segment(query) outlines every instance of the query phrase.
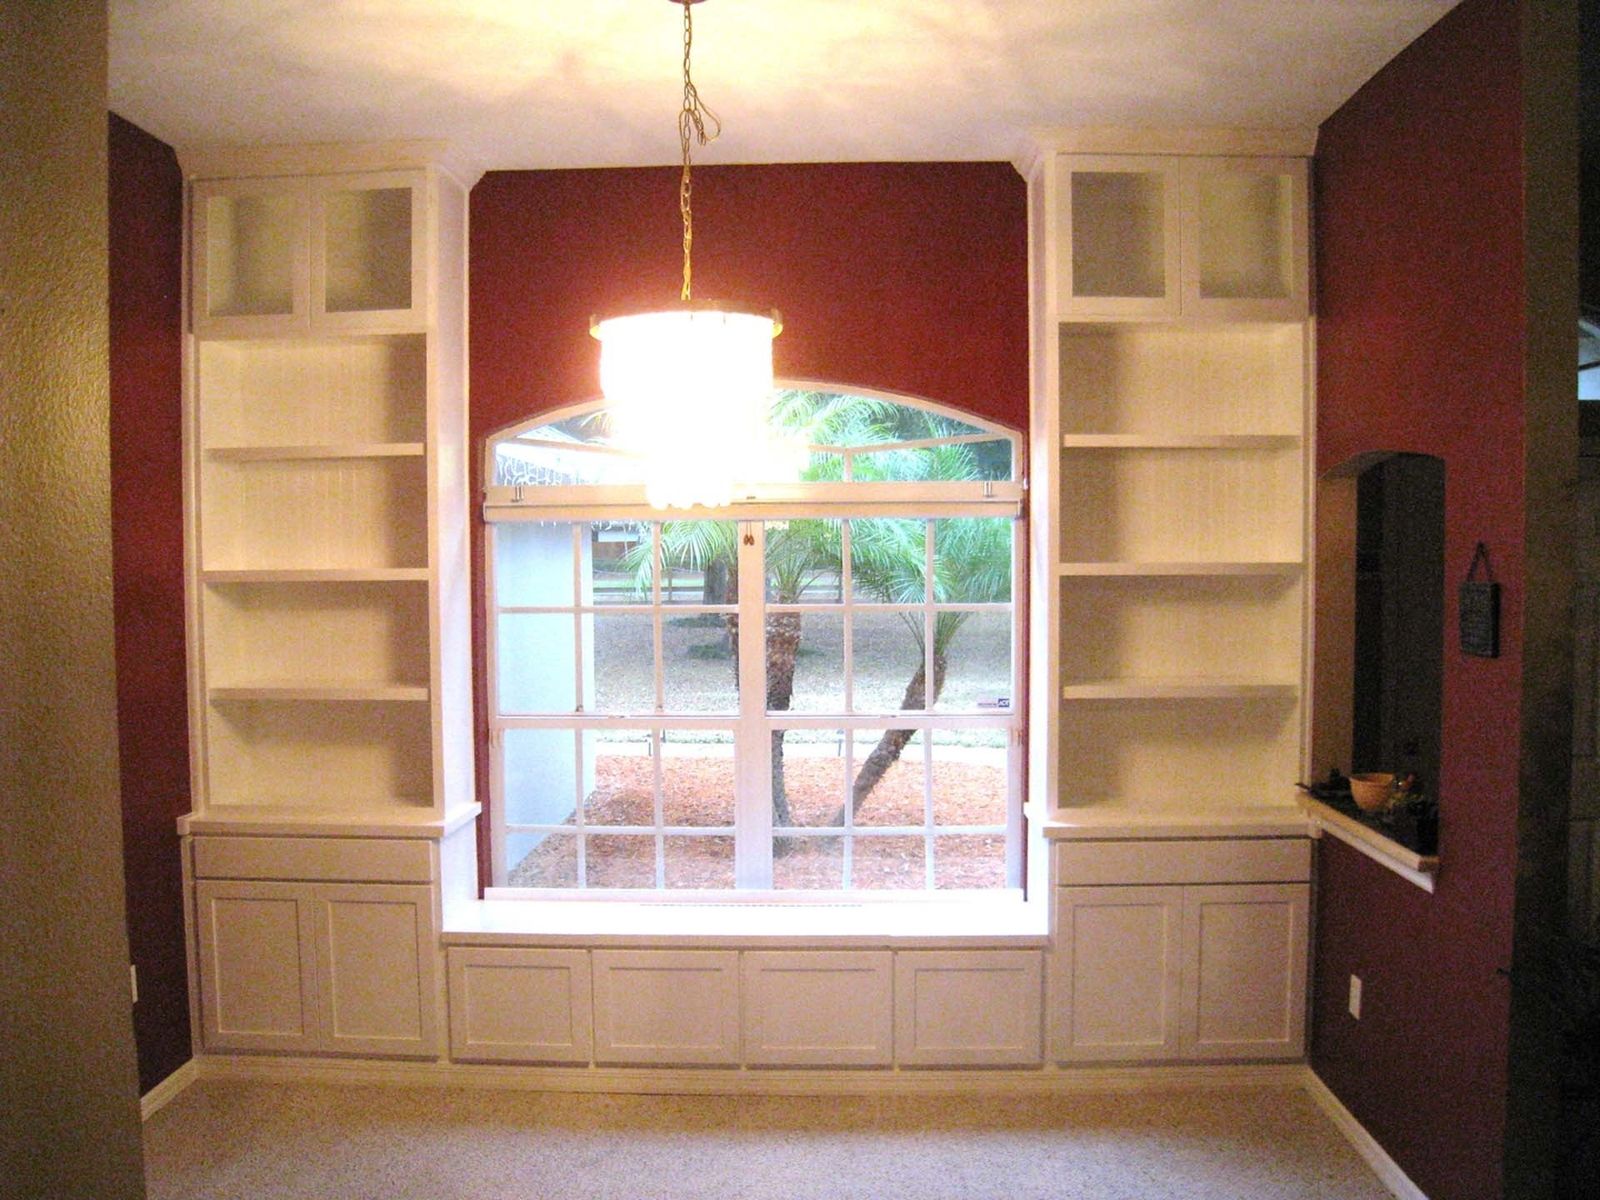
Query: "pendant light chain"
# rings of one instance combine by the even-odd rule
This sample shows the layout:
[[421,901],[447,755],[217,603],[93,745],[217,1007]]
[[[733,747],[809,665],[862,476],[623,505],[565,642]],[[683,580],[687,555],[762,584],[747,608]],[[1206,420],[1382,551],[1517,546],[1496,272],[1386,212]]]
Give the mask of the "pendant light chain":
[[[680,188],[680,208],[683,226],[683,275],[681,299],[686,302],[692,299],[692,282],[691,259],[693,235],[692,203],[691,152],[692,139],[703,147],[720,134],[720,121],[715,114],[699,97],[690,73],[692,41],[692,0],[683,0],[684,24],[683,47],[683,106],[678,120],[682,165]],[[711,125],[708,135],[707,122]]]

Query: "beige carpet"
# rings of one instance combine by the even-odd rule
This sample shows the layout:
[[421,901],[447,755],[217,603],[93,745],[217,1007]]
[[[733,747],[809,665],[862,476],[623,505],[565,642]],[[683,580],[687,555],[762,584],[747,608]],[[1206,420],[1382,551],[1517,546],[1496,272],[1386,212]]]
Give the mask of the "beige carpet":
[[635,1200],[700,1197],[728,1200],[982,1200],[1173,1198],[1201,1200],[1384,1200],[1389,1194],[1303,1093],[1289,1088],[1042,1097],[826,1098],[598,1096],[505,1091],[299,1085],[206,1081],[195,1084],[147,1123],[145,1138],[150,1199],[382,1198],[386,1200]]

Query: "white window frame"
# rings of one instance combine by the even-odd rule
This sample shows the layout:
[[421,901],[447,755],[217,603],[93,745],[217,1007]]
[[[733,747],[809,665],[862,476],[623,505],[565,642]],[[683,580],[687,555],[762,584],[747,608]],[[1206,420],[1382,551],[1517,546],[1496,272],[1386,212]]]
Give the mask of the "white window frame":
[[[814,450],[842,454],[845,482],[763,485],[723,507],[663,511],[647,505],[642,485],[576,484],[505,486],[495,484],[495,447],[524,431],[596,410],[597,401],[553,410],[489,436],[485,449],[485,578],[491,786],[492,897],[683,902],[694,899],[780,901],[949,899],[1021,892],[1023,871],[1022,762],[1025,747],[1021,632],[1025,625],[1023,483],[1018,480],[1022,436],[1012,430],[912,398],[825,385],[792,383],[779,386],[886,399],[984,428],[982,433],[860,446],[814,446]],[[852,638],[844,640],[845,713],[771,713],[760,703],[728,716],[661,713],[663,691],[660,544],[651,525],[655,559],[650,605],[656,648],[655,711],[621,715],[571,712],[502,716],[497,637],[500,613],[546,610],[497,605],[496,527],[512,521],[573,522],[574,590],[572,615],[597,608],[582,603],[578,550],[585,523],[610,519],[649,522],[699,520],[739,523],[740,697],[766,696],[766,521],[807,517],[837,518],[845,523],[841,550],[842,604],[775,604],[779,611],[844,613],[849,607],[868,610],[920,609],[926,622],[924,675],[932,691],[935,615],[945,611],[1006,611],[1010,614],[1011,708],[991,714],[941,712],[935,708],[868,714],[851,713]],[[935,888],[934,838],[970,832],[993,836],[1000,828],[933,825],[934,751],[931,737],[922,737],[924,821],[918,826],[856,828],[848,802],[844,827],[785,827],[779,837],[840,836],[847,863],[859,837],[916,836],[925,839],[923,890],[770,890],[774,830],[770,803],[736,803],[732,827],[671,828],[662,823],[659,734],[677,729],[733,729],[737,796],[770,795],[771,732],[779,728],[836,730],[852,734],[908,727],[933,733],[942,728],[1005,729],[1008,761],[1005,810],[1006,888],[974,892]],[[648,730],[656,778],[655,826],[629,828],[628,836],[654,836],[656,873],[653,889],[588,888],[585,876],[585,835],[577,838],[579,889],[506,887],[508,835],[528,830],[506,822],[504,734],[520,727],[573,732],[576,753],[581,753],[583,730]],[[934,521],[951,516],[1012,519],[1010,601],[987,604],[933,600]],[[850,584],[849,519],[906,517],[927,520],[925,594],[919,605],[890,606],[853,601]],[[1011,481],[892,483],[852,481],[853,461],[863,454],[1000,440],[1011,443]],[[696,891],[664,888],[662,838],[677,835],[728,836],[735,838],[734,890]],[[565,452],[617,453],[591,444],[548,444]],[[561,829],[585,834],[581,807],[573,825]],[[605,606],[605,612],[635,611],[635,606]]]

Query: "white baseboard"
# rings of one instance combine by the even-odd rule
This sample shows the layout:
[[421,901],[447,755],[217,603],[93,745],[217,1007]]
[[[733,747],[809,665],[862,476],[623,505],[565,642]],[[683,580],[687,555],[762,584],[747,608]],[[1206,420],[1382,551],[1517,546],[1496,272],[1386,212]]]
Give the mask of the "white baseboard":
[[1315,1072],[1308,1065],[1304,1070],[1304,1087],[1310,1097],[1329,1118],[1351,1145],[1398,1200],[1429,1200],[1426,1195],[1407,1175]]
[[178,1096],[200,1076],[200,1067],[197,1059],[191,1058],[140,1098],[141,1120],[149,1121],[150,1117]]
[[412,1086],[484,1087],[517,1090],[634,1094],[857,1095],[1004,1094],[1304,1086],[1306,1068],[1301,1064],[1045,1068],[1031,1070],[849,1069],[797,1069],[609,1067],[548,1067],[436,1062],[379,1062],[368,1060],[270,1057],[245,1055],[206,1055],[197,1060],[201,1078]]

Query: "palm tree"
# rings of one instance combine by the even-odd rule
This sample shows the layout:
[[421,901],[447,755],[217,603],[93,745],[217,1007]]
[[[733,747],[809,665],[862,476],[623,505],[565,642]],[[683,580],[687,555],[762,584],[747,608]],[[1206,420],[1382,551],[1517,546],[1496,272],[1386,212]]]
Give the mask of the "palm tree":
[[[773,424],[815,445],[864,446],[969,432],[968,428],[939,415],[872,398],[790,390],[779,394],[772,410]],[[1008,523],[993,519],[942,519],[933,523],[937,552],[933,593],[937,603],[973,603],[1010,599],[1011,547]],[[852,524],[851,568],[855,589],[883,603],[921,604],[926,594],[925,521],[911,518],[878,518]],[[840,521],[804,518],[769,527],[766,548],[766,579],[772,604],[797,604],[816,583],[837,576],[842,552]],[[662,565],[704,572],[707,602],[738,603],[737,532],[732,521],[664,521],[661,535]],[[859,481],[907,482],[972,480],[984,476],[972,445],[961,444],[857,455],[851,477]],[[767,711],[789,710],[802,638],[800,614],[779,612],[766,616]],[[886,729],[853,780],[849,809],[854,814],[901,755],[915,730]],[[938,613],[933,630],[931,699],[936,702],[944,686],[950,647],[971,613]],[[929,700],[925,627],[921,619],[906,618],[905,625],[919,652],[918,665],[905,687],[901,711],[924,710]],[[771,732],[773,821],[780,828],[792,822],[784,780],[783,729]],[[842,479],[842,457],[818,454],[801,477],[816,483]],[[627,558],[639,586],[649,587],[652,556],[648,545],[640,545]],[[724,619],[735,678],[738,672],[738,615],[730,612]],[[713,580],[727,581],[715,597]],[[845,822],[843,805],[833,823]]]

